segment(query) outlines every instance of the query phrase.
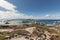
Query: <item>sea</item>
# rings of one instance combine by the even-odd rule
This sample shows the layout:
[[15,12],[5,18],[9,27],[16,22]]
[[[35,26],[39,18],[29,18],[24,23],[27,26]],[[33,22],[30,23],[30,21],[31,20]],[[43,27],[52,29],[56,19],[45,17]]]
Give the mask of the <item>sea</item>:
[[60,22],[60,20],[56,20],[48,19],[44,19],[39,21],[42,23],[48,24],[52,24],[55,23]]
[[[38,22],[46,24],[51,24],[55,23],[60,22],[60,20],[58,19],[52,19],[54,20],[50,19],[37,19]],[[27,19],[13,19],[8,21],[14,21],[21,22]],[[35,18],[35,20],[36,20],[36,19]]]

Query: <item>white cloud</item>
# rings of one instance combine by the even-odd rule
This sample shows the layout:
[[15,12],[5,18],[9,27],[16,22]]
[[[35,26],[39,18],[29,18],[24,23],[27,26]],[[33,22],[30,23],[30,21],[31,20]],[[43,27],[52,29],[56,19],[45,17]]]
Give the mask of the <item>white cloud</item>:
[[24,19],[22,18],[27,19],[29,18],[32,19],[35,18],[33,16],[29,16],[21,13],[12,12],[8,11],[0,11],[0,19],[17,19],[21,18]]
[[15,10],[16,6],[15,6],[12,4],[4,0],[0,0],[0,6],[8,10]]
[[60,19],[60,17],[59,13],[54,13],[56,14],[47,14],[39,18],[42,19]]
[[51,15],[47,14],[46,13],[45,17],[49,17]]
[[[29,15],[23,14],[19,12],[17,10],[15,10],[16,6],[10,3],[5,0],[0,0],[0,7],[2,7],[8,10],[7,11],[0,11],[0,19],[18,19],[18,18],[25,18],[26,19],[30,18],[31,19],[36,18],[32,16],[28,16]],[[9,11],[8,11],[9,10]]]

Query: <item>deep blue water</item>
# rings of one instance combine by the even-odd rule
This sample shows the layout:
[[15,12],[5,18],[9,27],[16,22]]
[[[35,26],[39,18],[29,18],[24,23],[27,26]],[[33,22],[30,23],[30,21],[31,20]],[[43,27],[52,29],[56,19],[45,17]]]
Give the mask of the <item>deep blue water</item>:
[[42,23],[49,24],[55,23],[54,22],[60,21],[60,20],[38,20]]

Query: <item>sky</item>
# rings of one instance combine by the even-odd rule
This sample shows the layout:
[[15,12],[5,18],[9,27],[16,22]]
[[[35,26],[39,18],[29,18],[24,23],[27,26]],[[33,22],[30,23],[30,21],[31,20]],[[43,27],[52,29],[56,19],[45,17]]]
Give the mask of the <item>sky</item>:
[[0,19],[23,19],[21,18],[26,19],[60,19],[60,0],[0,0]]

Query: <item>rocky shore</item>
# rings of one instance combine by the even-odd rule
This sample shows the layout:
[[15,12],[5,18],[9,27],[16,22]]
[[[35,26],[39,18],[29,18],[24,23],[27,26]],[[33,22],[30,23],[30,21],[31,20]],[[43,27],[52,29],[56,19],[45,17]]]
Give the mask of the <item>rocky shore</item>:
[[[15,34],[11,34],[11,35],[4,38],[3,40],[60,40],[58,35],[56,34],[51,34],[47,31],[45,30],[39,29],[36,27],[28,27],[30,28],[25,28],[24,31],[23,29],[21,33],[21,31]],[[30,30],[31,30],[31,31],[30,32]]]

